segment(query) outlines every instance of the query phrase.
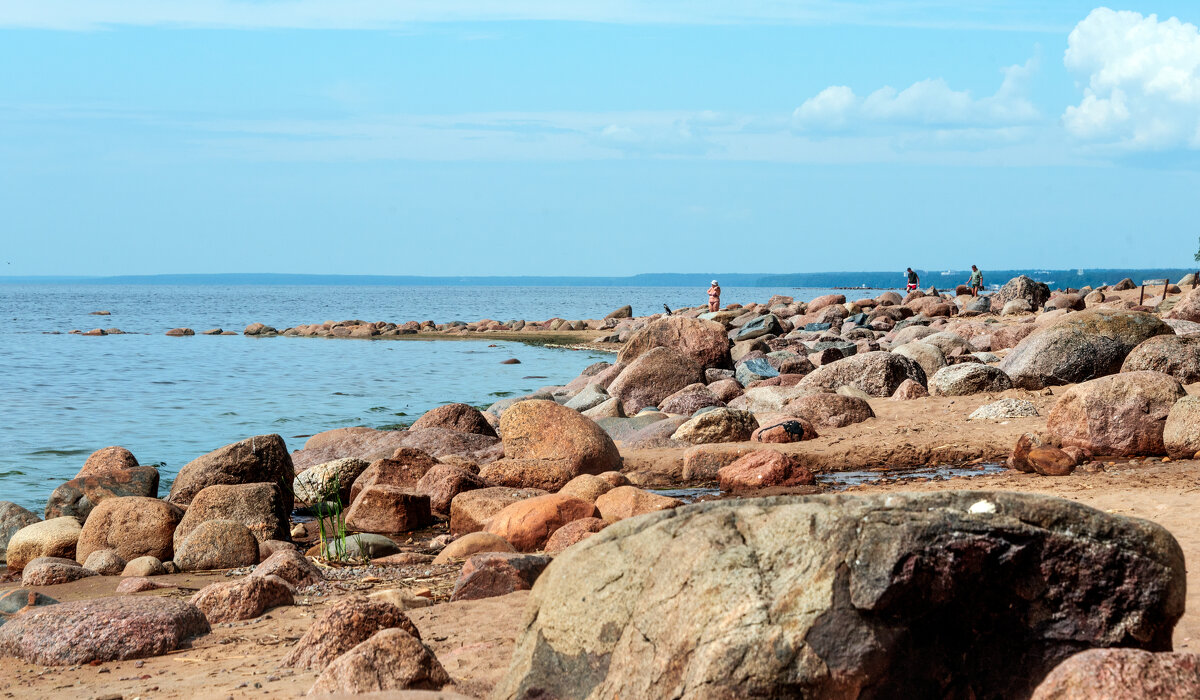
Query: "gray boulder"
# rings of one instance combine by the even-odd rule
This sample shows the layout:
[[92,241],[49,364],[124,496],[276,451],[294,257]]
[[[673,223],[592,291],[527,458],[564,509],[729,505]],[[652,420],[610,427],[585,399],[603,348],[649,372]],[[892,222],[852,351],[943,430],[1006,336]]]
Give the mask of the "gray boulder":
[[846,385],[852,386],[876,397],[890,397],[903,381],[909,379],[925,387],[927,381],[926,374],[918,363],[906,357],[888,352],[876,351],[856,355],[819,367],[802,379],[798,386],[803,389],[822,392],[836,392],[837,388]]
[[1002,370],[992,366],[973,363],[961,363],[944,368],[933,375],[929,380],[928,388],[931,394],[937,396],[962,396],[986,392],[998,392],[1013,388],[1011,380]]
[[37,515],[14,503],[7,501],[0,501],[0,560],[4,560],[9,540],[18,530],[41,521]]

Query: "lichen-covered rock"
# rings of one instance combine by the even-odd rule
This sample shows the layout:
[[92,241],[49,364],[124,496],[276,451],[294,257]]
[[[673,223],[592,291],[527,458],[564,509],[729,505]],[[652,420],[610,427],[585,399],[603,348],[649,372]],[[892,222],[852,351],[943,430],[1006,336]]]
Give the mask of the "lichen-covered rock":
[[1177,335],[1159,335],[1151,338],[1136,346],[1123,362],[1120,372],[1145,371],[1158,371],[1172,376],[1183,384],[1189,384],[1200,381],[1200,337],[1185,337]]
[[1000,369],[987,365],[971,363],[961,363],[941,369],[929,379],[929,391],[934,396],[962,396],[987,392],[998,392],[1013,388],[1009,377]]
[[968,420],[1005,419],[1040,416],[1036,407],[1031,401],[1012,398],[1005,398],[979,407],[968,416]]
[[1175,402],[1187,394],[1179,382],[1167,375],[1157,372],[1141,371],[1108,376],[1086,382],[1072,387],[1062,394],[1048,415],[1047,430],[1062,445],[1079,447],[1095,455],[1116,456],[1157,455],[1165,453],[1164,429],[1168,414]]
[[292,483],[292,490],[295,497],[301,503],[314,504],[339,498],[343,504],[350,502],[350,493],[356,479],[370,466],[368,462],[355,458],[343,458],[312,466],[297,474]]
[[834,392],[840,387],[846,385],[852,386],[876,397],[890,397],[904,380],[909,379],[923,385],[927,384],[925,372],[918,363],[904,356],[887,352],[878,351],[859,354],[819,367],[801,380],[798,387],[821,392]]
[[1069,501],[1044,496],[993,492],[930,493],[794,497],[711,502],[616,523],[558,555],[535,584],[507,674],[494,689],[493,698],[525,698],[536,689],[545,697],[858,697],[868,693],[884,697],[960,696],[1023,697],[1059,662],[1083,648],[1117,646],[1170,650],[1172,630],[1183,612],[1185,571],[1182,551],[1172,536],[1158,524],[1109,515]]

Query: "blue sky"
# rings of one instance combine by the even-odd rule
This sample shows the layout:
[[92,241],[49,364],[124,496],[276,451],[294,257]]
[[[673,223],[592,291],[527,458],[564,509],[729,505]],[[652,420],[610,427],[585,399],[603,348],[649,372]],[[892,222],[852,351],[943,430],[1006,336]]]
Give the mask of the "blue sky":
[[1131,2],[1109,9],[1082,2],[903,1],[567,2],[229,0],[0,0],[0,275],[268,272],[463,275],[510,274],[631,274],[656,271],[777,272],[897,268],[1188,266],[1197,247],[1200,155],[1200,5],[1193,2]]

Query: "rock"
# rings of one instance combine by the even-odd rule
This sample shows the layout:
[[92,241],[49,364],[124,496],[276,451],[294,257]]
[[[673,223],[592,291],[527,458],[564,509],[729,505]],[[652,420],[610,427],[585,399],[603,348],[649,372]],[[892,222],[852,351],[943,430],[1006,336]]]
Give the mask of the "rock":
[[176,550],[197,526],[209,520],[231,520],[245,525],[259,542],[274,540],[288,541],[290,536],[289,518],[285,503],[290,500],[290,496],[285,498],[277,484],[252,483],[239,485],[216,485],[208,487],[196,494],[174,533],[174,542]]
[[910,359],[921,366],[927,378],[949,365],[942,350],[934,344],[918,341],[914,341],[893,348],[892,352]]
[[766,335],[782,335],[783,329],[778,318],[773,314],[768,314],[754,319],[744,324],[736,334],[736,340],[740,342],[760,338]]
[[532,552],[542,548],[553,532],[566,523],[577,519],[597,516],[597,507],[590,503],[564,494],[548,494],[512,503],[497,513],[488,521],[486,531],[505,539],[519,552]]
[[174,328],[166,331],[165,335],[175,337],[192,336],[196,335],[193,329],[180,327],[182,328]]
[[1003,309],[1007,303],[1016,300],[1024,301],[1030,310],[1042,307],[1050,297],[1050,290],[1046,284],[1037,282],[1026,276],[1022,275],[1008,281],[999,291],[991,296],[993,309]]
[[0,595],[0,625],[2,625],[14,615],[29,608],[57,604],[59,601],[43,594],[23,588],[18,588],[5,591]]
[[544,490],[503,487],[489,487],[460,493],[452,500],[450,510],[450,533],[459,535],[483,530],[491,518],[510,504],[547,494]]
[[1136,289],[1137,285],[1129,278],[1125,278],[1112,287],[1113,291],[1124,291]]
[[180,600],[158,597],[117,596],[73,601],[30,610],[0,626],[0,652],[21,658],[26,662],[49,666],[75,665],[162,655],[177,648],[185,639],[209,632],[208,622],[197,608]]
[[[185,465],[176,477],[167,500],[176,505],[187,505],[204,489],[213,485],[235,485],[261,483],[275,485],[292,483],[295,476],[291,459],[283,439],[277,434],[257,436],[226,446],[202,456]],[[290,513],[294,506],[291,494],[282,494],[284,513]]]
[[127,577],[122,579],[115,589],[115,593],[120,594],[131,594],[171,587],[169,584],[160,584],[144,577]]
[[912,400],[929,396],[926,387],[910,379],[906,379],[897,389],[890,399],[899,401]]
[[384,589],[368,594],[368,599],[389,603],[404,611],[432,606],[432,599],[414,594],[409,589]]
[[168,572],[163,563],[155,557],[147,555],[138,557],[128,561],[125,567],[121,573],[122,577],[145,577],[162,575],[166,575]]
[[128,563],[116,551],[107,549],[93,551],[84,560],[83,567],[102,575],[120,575]]
[[757,442],[778,444],[798,442],[815,438],[819,436],[815,428],[806,420],[802,418],[795,418],[772,424],[766,425],[755,430],[751,436],[751,440]]
[[324,545],[318,544],[306,552],[306,556],[312,556],[335,561],[367,562],[395,555],[400,553],[400,549],[392,539],[380,534],[362,533],[356,533],[346,537],[344,544],[336,539],[327,540]]
[[1008,467],[1026,473],[1037,473],[1047,476],[1065,476],[1070,474],[1079,460],[1064,450],[1046,444],[1034,434],[1026,433],[1019,438],[1008,460]]
[[609,523],[604,519],[592,517],[579,519],[566,524],[554,532],[547,541],[544,549],[547,554],[556,554],[604,529]]
[[176,548],[174,560],[182,571],[202,571],[235,568],[257,564],[259,560],[258,541],[244,524],[230,520],[206,520],[195,526]]
[[571,496],[587,502],[593,503],[600,496],[616,486],[608,480],[597,475],[579,475],[566,484],[558,493]]
[[730,408],[719,408],[696,416],[683,424],[674,432],[672,439],[691,444],[707,444],[725,442],[739,442],[749,440],[759,425],[751,412]]
[[586,386],[577,394],[564,404],[568,408],[587,414],[585,412],[613,399],[609,395],[606,390],[594,384]]
[[309,694],[332,693],[357,694],[408,689],[439,689],[450,683],[450,677],[430,649],[414,636],[400,628],[390,628],[378,632],[331,662],[320,675],[310,689]]
[[358,531],[384,534],[406,532],[426,526],[433,522],[429,496],[418,494],[402,487],[383,485],[366,487],[345,513],[345,523],[347,528]]
[[16,531],[9,540],[6,555],[7,569],[14,572],[21,571],[27,563],[39,557],[58,557],[74,559],[82,528],[74,517],[62,517],[46,521],[32,523]]
[[18,505],[8,501],[0,501],[0,560],[6,556],[8,544],[12,536],[21,529],[39,522],[38,516]]
[[839,395],[859,399],[867,402],[872,397],[865,392],[850,385],[844,385],[839,387],[838,387],[835,393]]
[[461,403],[454,403],[434,408],[427,412],[411,425],[411,430],[418,430],[426,428],[441,428],[493,437],[497,437],[496,432],[483,416],[479,410],[469,405]]
[[294,453],[292,457],[295,470],[302,470],[311,466],[342,458],[352,457],[372,462],[378,459],[390,457],[402,444],[404,439],[408,436],[407,431],[379,431],[365,427],[350,427],[326,431],[313,435],[305,444],[304,448]]
[[1136,346],[1123,362],[1120,372],[1145,371],[1155,371],[1167,374],[1184,384],[1190,384],[1200,381],[1200,337],[1183,337],[1176,335],[1159,335],[1151,338]]
[[1166,650],[1184,605],[1184,562],[1179,546],[1165,529],[1151,522],[1115,517],[1066,500],[1037,495],[979,492],[792,497],[710,502],[618,523],[557,556],[531,594],[508,672],[493,691],[493,698],[548,697],[856,697],[925,697],[933,687],[936,697],[1024,697],[1061,660],[1087,646],[1129,646]]
[[1074,445],[1097,455],[1116,456],[1153,455],[1165,454],[1164,427],[1171,406],[1186,393],[1178,381],[1162,373],[1142,371],[1119,374],[1089,381],[1067,389],[1050,410],[1046,429],[1065,447]]
[[1015,299],[1005,303],[1001,309],[1000,313],[1005,316],[1012,315],[1018,315],[1028,313],[1032,313],[1033,309],[1027,300],[1021,299]]
[[1200,397],[1184,396],[1174,403],[1170,408],[1164,426],[1163,439],[1165,451],[1173,459],[1192,459],[1200,450]]
[[1179,299],[1171,310],[1163,316],[1165,318],[1194,322],[1200,322],[1200,288],[1195,288],[1190,290]]
[[487,532],[472,532],[450,542],[433,560],[433,564],[446,564],[456,560],[465,559],[476,554],[488,552],[512,552],[516,551],[506,538]]
[[1055,667],[1041,682],[1033,692],[1032,700],[1107,700],[1119,698],[1140,698],[1183,699],[1200,697],[1200,655],[1188,653],[1153,653],[1138,649],[1092,649],[1072,656]]
[[724,491],[744,491],[779,486],[795,486],[815,484],[815,477],[794,455],[787,455],[771,449],[763,449],[751,453],[720,469],[718,473],[720,488]]
[[382,485],[415,488],[430,470],[442,463],[420,450],[408,447],[401,447],[396,449],[390,458],[381,459],[374,462],[356,478],[350,493],[349,503],[355,502],[362,490],[369,486]]
[[101,476],[117,474],[139,466],[138,461],[130,451],[123,447],[117,446],[109,446],[96,451],[91,454],[75,477],[76,479],[87,476]]
[[247,576],[236,581],[212,583],[202,588],[188,601],[202,612],[211,624],[251,619],[261,615],[270,608],[293,604],[292,586],[278,576]]
[[706,384],[696,383],[687,386],[664,399],[659,405],[659,410],[665,413],[690,416],[700,409],[710,407],[724,407],[724,403]]
[[264,561],[277,552],[282,551],[299,551],[299,549],[294,543],[275,540],[270,540],[258,543],[259,560]]
[[355,458],[342,458],[311,467],[297,474],[292,483],[292,490],[296,500],[306,504],[315,504],[337,498],[343,503],[349,503],[351,490],[357,478],[370,466],[368,462]]
[[316,584],[324,580],[324,576],[318,568],[302,554],[295,550],[281,550],[273,553],[259,564],[249,576],[256,577],[278,577],[295,588],[300,589]]
[[472,556],[465,564],[452,592],[451,601],[473,600],[504,595],[520,590],[529,590],[550,562],[550,557],[544,555],[512,553],[486,553]]
[[604,319],[625,319],[632,318],[632,308],[630,305],[626,305],[615,310],[606,315]]
[[261,323],[256,322],[245,327],[243,334],[247,336],[268,336],[275,335],[279,332],[274,328]]
[[76,560],[83,563],[92,552],[100,550],[113,550],[124,560],[129,561],[142,556],[152,556],[164,560],[171,559],[174,551],[173,534],[181,521],[183,514],[179,508],[156,498],[142,497],[117,497],[104,500],[94,508],[80,534]]
[[594,422],[563,406],[551,401],[534,400],[517,403],[503,413],[500,430],[504,441],[504,454],[507,459],[564,461],[571,477],[583,473],[596,473],[621,469],[621,456],[611,438]]
[[754,413],[779,412],[791,401],[800,396],[811,393],[807,390],[796,387],[761,386],[748,389],[739,397],[729,402],[729,408],[747,411]]
[[571,479],[572,475],[567,460],[512,459],[504,458],[483,466],[480,471],[480,478],[490,484],[520,488],[535,488],[550,491],[557,491]]
[[798,397],[787,404],[786,411],[790,414],[804,419],[818,429],[825,428],[840,428],[876,417],[868,402],[859,398],[849,397],[831,393],[813,393]]
[[420,634],[402,610],[389,603],[369,599],[363,596],[353,595],[333,602],[324,609],[291,651],[281,662],[281,666],[310,670],[323,670],[335,659],[383,629],[399,628],[420,640]]
[[[731,368],[728,338],[723,324],[712,321],[693,319],[674,315],[655,320],[633,334],[619,352],[618,363],[628,365],[655,348],[665,347],[685,357],[701,368]],[[609,388],[610,394],[616,394]]]
[[1081,382],[1098,377],[1117,373],[1126,357],[1136,346],[1154,336],[1173,334],[1172,329],[1152,314],[1108,309],[1096,309],[1073,313],[1033,333],[1020,342],[1004,359],[999,366],[1017,387],[1036,390],[1049,386]]
[[845,295],[839,294],[830,294],[816,297],[808,303],[807,313],[814,313],[828,307],[836,305],[841,305],[846,303],[846,299]]
[[452,501],[455,496],[465,491],[487,487],[489,485],[484,479],[459,467],[447,464],[440,464],[434,466],[421,477],[414,489],[415,493],[429,497],[431,510],[440,513],[448,513]]
[[1005,391],[1012,388],[1012,382],[1002,370],[988,365],[969,363],[961,363],[941,369],[929,379],[929,391],[934,396],[962,396],[980,393]]
[[703,383],[704,375],[702,367],[684,355],[669,348],[659,347],[646,351],[633,360],[608,387],[609,394],[619,399],[626,415],[635,415],[643,408],[656,406],[669,396],[691,384]]
[[437,458],[453,455],[474,456],[479,455],[498,445],[500,441],[496,438],[474,433],[468,433],[442,428],[424,428],[405,431],[400,441],[402,446],[414,448]]
[[1005,398],[978,408],[968,416],[968,420],[977,420],[986,419],[995,420],[1039,416],[1036,406],[1030,401],[1012,398]]
[[595,506],[602,520],[614,522],[646,513],[675,508],[684,505],[682,501],[641,489],[630,485],[616,487],[597,498]]
[[753,382],[779,376],[779,372],[773,367],[765,357],[759,357],[745,360],[737,365],[736,376],[737,381],[744,386],[748,386]]
[[66,559],[55,557],[40,557],[28,563],[22,571],[21,586],[28,587],[47,586],[65,583],[97,575],[97,572],[84,568],[72,559]]
[[623,409],[619,400],[615,398],[610,398],[592,408],[582,411],[582,415],[591,419],[596,420],[604,418],[616,418],[625,417]]
[[926,376],[919,364],[906,357],[887,352],[868,352],[843,359],[828,365],[821,366],[805,377],[798,386],[812,391],[833,392],[840,386],[849,385],[862,390],[873,396],[890,397],[906,378],[925,386]]
[[135,496],[154,498],[158,496],[159,472],[154,466],[129,468],[104,474],[78,477],[57,487],[49,498],[45,513],[46,520],[66,516],[73,516],[86,521],[95,505],[108,498]]

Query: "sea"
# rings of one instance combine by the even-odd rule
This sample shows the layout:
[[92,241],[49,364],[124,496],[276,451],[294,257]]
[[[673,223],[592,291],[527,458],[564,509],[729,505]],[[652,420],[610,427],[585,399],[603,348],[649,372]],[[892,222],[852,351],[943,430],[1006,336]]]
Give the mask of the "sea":
[[[162,495],[184,463],[219,447],[258,434],[279,433],[292,451],[302,447],[308,435],[343,426],[402,429],[430,408],[457,401],[484,407],[500,399],[571,381],[588,364],[612,360],[613,354],[497,341],[484,334],[465,341],[406,341],[242,336],[242,328],[257,321],[279,328],[333,320],[469,322],[487,318],[500,321],[599,318],[628,303],[638,316],[706,303],[706,287],[505,287],[53,284],[0,284],[0,497],[41,514],[53,488],[75,476],[90,452],[112,444],[126,447],[143,463],[160,467]],[[764,302],[777,293],[805,301],[834,290],[809,288],[731,287],[723,289],[722,303]],[[90,337],[68,331],[118,328],[127,334]],[[852,299],[879,295],[879,290],[837,290]],[[197,336],[167,337],[164,332],[175,327],[193,328]],[[239,332],[235,337],[198,335],[213,327]],[[520,364],[500,364],[514,357]],[[112,315],[90,315],[103,309]]]

